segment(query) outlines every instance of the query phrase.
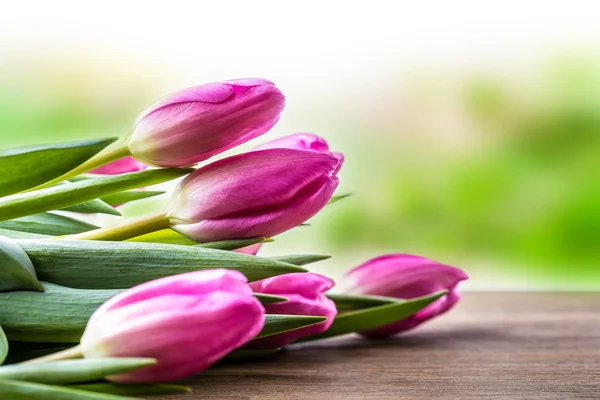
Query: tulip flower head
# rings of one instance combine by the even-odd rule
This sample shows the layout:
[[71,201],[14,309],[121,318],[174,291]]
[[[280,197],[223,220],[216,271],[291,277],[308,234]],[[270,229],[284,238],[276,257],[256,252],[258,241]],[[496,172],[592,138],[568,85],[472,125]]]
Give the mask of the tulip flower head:
[[447,312],[459,301],[460,295],[457,289],[458,283],[469,278],[461,269],[441,264],[423,257],[405,254],[392,254],[375,258],[364,263],[345,274],[339,282],[338,287],[342,292],[347,294],[384,296],[405,299],[410,299],[427,295],[446,289],[448,293],[428,306],[409,317],[400,321],[363,333],[368,336],[387,336],[414,328],[426,321]]
[[292,273],[273,277],[263,280],[249,283],[254,292],[282,296],[290,299],[284,302],[265,305],[266,313],[271,314],[281,314],[315,316],[323,316],[328,318],[327,320],[307,327],[254,340],[248,346],[254,348],[277,348],[291,343],[302,337],[323,332],[329,328],[337,314],[337,310],[334,302],[325,296],[325,292],[334,287],[334,282],[327,277],[314,273]]
[[243,143],[265,133],[277,122],[285,104],[285,98],[272,82],[261,79],[242,79],[222,82],[210,83],[182,90],[169,96],[146,110],[139,119],[128,143],[129,150],[134,157],[150,165],[164,167],[182,167],[197,163]]
[[329,149],[329,145],[325,139],[311,133],[298,133],[275,139],[254,148],[254,150],[263,150],[277,148],[286,148],[299,150],[312,151],[330,155],[338,159],[339,163],[337,170],[339,171],[344,161],[344,157],[342,153],[332,152]]
[[198,242],[259,237],[270,237],[290,229],[306,221],[327,204],[339,182],[336,174],[339,161],[334,157],[319,153],[288,149],[270,149],[237,155],[214,162],[191,173],[177,187],[167,212],[172,228],[190,239]]
[[141,171],[146,169],[147,165],[137,160],[130,156],[128,156],[115,161],[97,168],[90,171],[90,173],[94,174],[105,175],[114,175],[133,172]]
[[84,357],[148,357],[157,359],[157,364],[140,370],[108,377],[112,381],[124,383],[139,383],[162,382],[181,379],[205,369],[233,350],[254,338],[262,329],[264,322],[264,308],[254,296],[243,275],[235,270],[214,269],[171,276],[142,284],[117,295],[99,307],[91,317],[81,340],[81,346]]

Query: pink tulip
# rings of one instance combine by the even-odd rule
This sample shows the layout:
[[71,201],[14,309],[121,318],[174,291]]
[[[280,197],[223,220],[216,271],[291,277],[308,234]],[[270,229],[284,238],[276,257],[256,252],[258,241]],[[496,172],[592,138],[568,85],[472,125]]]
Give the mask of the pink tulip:
[[457,289],[458,283],[469,278],[461,269],[438,263],[422,257],[405,254],[392,254],[378,257],[364,263],[345,274],[340,281],[338,286],[345,294],[374,295],[410,299],[427,295],[446,289],[448,293],[425,308],[407,318],[373,330],[361,333],[370,336],[387,336],[414,328],[426,321],[447,312],[457,303],[460,297]]
[[108,377],[112,381],[124,383],[142,383],[171,381],[184,378],[205,369],[236,348],[241,346],[256,336],[262,329],[264,322],[264,308],[254,296],[243,275],[235,270],[214,269],[171,276],[142,284],[117,295],[97,309],[91,317],[81,340],[81,348],[85,357],[148,357],[157,359],[157,364],[137,371]]
[[302,337],[323,332],[329,328],[337,314],[337,310],[334,302],[325,296],[325,292],[334,287],[334,282],[327,277],[314,273],[293,273],[278,276],[250,283],[254,292],[282,296],[290,299],[285,302],[265,305],[267,314],[281,314],[315,316],[324,316],[329,318],[325,321],[299,329],[255,340],[249,343],[248,347],[257,348],[277,348],[291,343]]
[[90,171],[90,173],[102,175],[114,175],[145,170],[148,166],[130,156],[128,156],[105,165]]
[[344,158],[343,154],[335,152],[330,152],[328,143],[322,137],[309,133],[298,133],[275,139],[254,148],[254,150],[261,150],[277,148],[286,148],[299,150],[312,151],[331,155],[339,160],[339,164],[336,170],[339,170],[343,164]]
[[258,243],[252,245],[241,248],[232,251],[239,253],[251,255],[257,255],[258,251],[262,248],[262,243]]
[[146,110],[139,119],[135,129],[129,140],[129,149],[134,157],[150,165],[164,167],[181,167],[197,163],[241,144],[267,132],[278,120],[285,103],[285,98],[272,82],[261,79],[241,79],[223,82],[210,83],[182,90],[169,96]]
[[197,242],[274,236],[305,222],[327,204],[338,184],[336,173],[338,160],[331,156],[319,153],[287,149],[270,149],[237,155],[217,161],[199,169],[186,177],[179,185],[167,211],[173,229]]

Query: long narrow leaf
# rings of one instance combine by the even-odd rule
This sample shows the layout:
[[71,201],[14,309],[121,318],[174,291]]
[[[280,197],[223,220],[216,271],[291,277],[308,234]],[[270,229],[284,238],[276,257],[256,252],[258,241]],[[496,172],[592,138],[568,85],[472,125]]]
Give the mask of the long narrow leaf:
[[62,209],[63,211],[67,211],[83,213],[95,213],[113,215],[119,216],[122,214],[111,205],[100,199],[94,199],[89,201],[82,203],[70,206]]
[[116,384],[103,382],[101,383],[93,383],[70,385],[67,387],[75,389],[93,392],[127,396],[141,396],[180,393],[188,393],[192,390],[188,387],[179,385],[163,384]]
[[127,240],[129,242],[161,243],[165,244],[188,245],[195,245],[199,247],[226,250],[233,250],[252,245],[258,243],[272,241],[271,239],[261,238],[240,239],[226,240],[203,243],[197,243],[170,229],[162,230],[140,236]]
[[331,197],[327,204],[332,204],[337,202],[345,198],[350,196],[352,194],[344,194],[342,195],[336,195]]
[[183,245],[197,245],[197,243],[170,229],[164,229],[159,231],[158,231],[136,237],[126,240],[129,242],[158,243],[166,244]]
[[95,155],[117,139],[115,138],[33,146],[0,150],[0,196],[4,196],[22,191],[39,185],[49,181],[75,168]]
[[0,222],[0,228],[16,231],[54,236],[66,235],[86,232],[91,230],[98,229],[98,227],[88,223],[72,218],[60,215],[49,213],[42,213]]
[[8,341],[4,332],[1,326],[0,327],[0,365],[2,365],[6,359],[7,355],[8,355],[9,349]]
[[410,316],[427,306],[448,292],[444,290],[433,294],[409,300],[397,302],[351,312],[338,314],[330,327],[326,332],[302,338],[300,341],[307,341],[331,337],[349,333],[365,331],[373,329],[401,320]]
[[129,202],[148,198],[160,195],[166,193],[163,191],[139,190],[131,190],[112,194],[101,197],[102,201],[113,206],[121,205]]
[[156,360],[152,358],[114,358],[107,357],[103,358],[90,358],[70,360],[53,361],[27,364],[18,364],[0,367],[0,380],[15,380],[51,384],[64,384],[86,382],[98,380],[110,375],[122,373],[136,370],[156,364]]
[[232,252],[198,247],[148,243],[71,240],[17,240],[18,244],[25,250],[36,269],[39,278],[44,281],[75,288],[104,289],[118,289],[127,288],[148,281],[175,274],[217,268],[227,268],[241,271],[251,282],[273,276],[295,272],[306,272],[304,268],[268,259]]
[[156,169],[111,176],[50,187],[32,192],[22,193],[0,198],[0,221],[67,207],[85,202],[105,195],[139,187],[156,184],[172,180],[190,173],[193,169]]
[[249,246],[255,244],[270,241],[263,237],[257,237],[259,238],[241,239],[225,240],[198,244],[199,247],[215,249],[228,250],[234,250]]
[[102,393],[98,393],[74,389],[66,387],[19,381],[4,380],[0,380],[0,399],[13,400],[135,400],[135,398]]
[[6,237],[0,236],[0,292],[4,291],[19,290],[35,290],[42,291],[43,289],[36,275],[36,272],[32,263],[25,251],[12,239]]
[[12,239],[44,239],[52,237],[49,235],[45,235],[25,232],[16,231],[0,228],[0,236],[3,236],[8,237]]
[[289,299],[285,297],[267,294],[258,293],[254,293],[254,296],[263,304],[271,304],[283,302],[288,301]]
[[23,291],[5,292],[0,294],[0,324],[3,328],[8,339],[12,341],[74,343],[79,341],[91,314],[102,304],[115,295],[121,292],[121,290],[90,290],[74,289],[46,283],[42,283],[45,292]]
[[288,255],[269,257],[270,259],[291,264],[301,266],[313,263],[331,258],[331,256],[327,255],[302,254],[301,254],[299,255]]
[[293,330],[299,329],[305,327],[319,323],[327,320],[327,317],[317,316],[280,315],[268,314],[265,317],[265,323],[263,329],[256,338],[262,338]]
[[404,302],[404,300],[395,298],[379,296],[363,296],[355,295],[333,294],[328,294],[327,297],[334,301],[338,312],[352,311],[394,303]]

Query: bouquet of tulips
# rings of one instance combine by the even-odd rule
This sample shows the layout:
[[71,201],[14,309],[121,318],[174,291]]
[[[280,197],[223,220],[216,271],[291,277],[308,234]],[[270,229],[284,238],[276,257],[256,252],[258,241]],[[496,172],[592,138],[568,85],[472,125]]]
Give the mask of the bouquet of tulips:
[[[258,78],[204,84],[172,94],[143,112],[131,134],[126,137],[8,149],[0,152],[0,365],[0,399],[121,399],[182,390],[187,388],[165,383],[184,379],[216,364],[266,356],[296,342],[304,342],[357,332],[366,336],[386,336],[405,331],[449,310],[458,300],[457,285],[468,277],[460,269],[408,254],[385,255],[366,262],[348,272],[334,289],[334,281],[303,267],[328,257],[311,254],[265,257],[256,254],[277,235],[303,224],[328,204],[345,196],[334,196],[344,156],[330,150],[326,140],[312,134],[295,134],[256,146],[252,151],[207,163],[211,157],[266,133],[278,120],[286,99],[273,83]],[[119,205],[164,193],[146,187],[182,178],[171,190],[168,206],[138,219],[126,219],[107,227],[94,226],[86,214],[119,214]]]

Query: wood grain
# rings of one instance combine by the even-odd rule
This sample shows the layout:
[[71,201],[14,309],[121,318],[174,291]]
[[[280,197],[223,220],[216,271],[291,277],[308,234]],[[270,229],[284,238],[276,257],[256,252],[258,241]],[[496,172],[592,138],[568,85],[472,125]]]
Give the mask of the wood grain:
[[466,293],[461,302],[452,312],[409,333],[387,340],[368,340],[353,335],[340,338],[294,346],[264,361],[215,367],[185,382],[193,387],[193,394],[163,397],[170,400],[190,399],[414,399],[600,399],[600,294],[538,293],[534,294]]

